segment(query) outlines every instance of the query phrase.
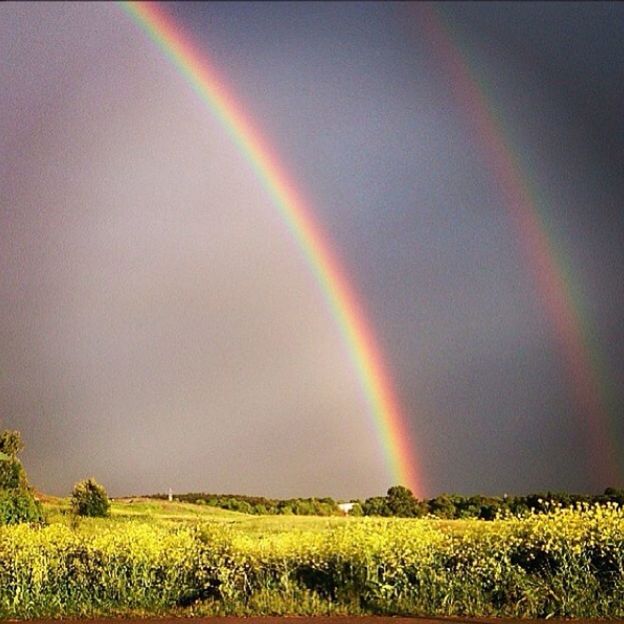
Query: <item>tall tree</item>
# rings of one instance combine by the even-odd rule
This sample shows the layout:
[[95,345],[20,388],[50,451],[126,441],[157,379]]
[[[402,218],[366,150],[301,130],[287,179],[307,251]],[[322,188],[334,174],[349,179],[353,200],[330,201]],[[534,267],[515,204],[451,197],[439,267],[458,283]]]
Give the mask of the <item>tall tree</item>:
[[22,522],[39,522],[43,520],[43,513],[41,505],[35,498],[33,490],[29,484],[26,473],[18,456],[24,446],[19,431],[5,430],[0,433],[0,524],[12,524]]

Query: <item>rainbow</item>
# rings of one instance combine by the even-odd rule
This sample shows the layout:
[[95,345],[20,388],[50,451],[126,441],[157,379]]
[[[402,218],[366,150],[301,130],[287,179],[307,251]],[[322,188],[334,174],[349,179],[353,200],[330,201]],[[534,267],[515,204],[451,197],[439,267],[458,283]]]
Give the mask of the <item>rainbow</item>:
[[422,495],[423,487],[421,474],[416,462],[413,443],[410,439],[405,418],[393,389],[390,376],[358,299],[325,235],[310,209],[273,151],[246,115],[214,68],[193,46],[189,38],[165,11],[154,2],[118,2],[152,40],[179,71],[196,93],[218,119],[242,153],[265,188],[304,255],[320,287],[343,336],[373,416],[388,470],[394,482],[409,486],[417,496]]
[[597,347],[591,344],[591,331],[588,319],[581,314],[581,302],[577,294],[579,287],[573,283],[572,273],[548,226],[547,209],[523,172],[523,167],[511,148],[512,144],[505,131],[502,119],[493,106],[494,98],[488,96],[485,82],[480,80],[467,50],[463,50],[458,38],[451,30],[440,9],[426,3],[418,4],[416,9],[419,24],[429,41],[430,47],[444,64],[455,98],[468,115],[488,166],[494,177],[536,284],[536,288],[557,340],[567,371],[578,415],[588,441],[589,453],[589,468],[596,484],[602,487],[622,478],[609,430],[612,420],[609,408],[609,386]]

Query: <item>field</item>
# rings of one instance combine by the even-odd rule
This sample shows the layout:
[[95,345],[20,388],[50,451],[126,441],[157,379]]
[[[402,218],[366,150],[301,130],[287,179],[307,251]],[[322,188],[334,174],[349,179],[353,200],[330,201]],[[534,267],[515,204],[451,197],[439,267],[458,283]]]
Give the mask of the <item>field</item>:
[[48,525],[40,528],[23,525],[0,528],[0,616],[16,618],[109,615],[271,615],[282,614],[317,615],[339,614],[624,617],[624,513],[614,505],[568,509],[555,508],[550,514],[485,521],[473,520],[393,519],[287,516],[254,516],[198,505],[140,499],[113,502],[111,519],[73,519],[66,500],[45,499]]

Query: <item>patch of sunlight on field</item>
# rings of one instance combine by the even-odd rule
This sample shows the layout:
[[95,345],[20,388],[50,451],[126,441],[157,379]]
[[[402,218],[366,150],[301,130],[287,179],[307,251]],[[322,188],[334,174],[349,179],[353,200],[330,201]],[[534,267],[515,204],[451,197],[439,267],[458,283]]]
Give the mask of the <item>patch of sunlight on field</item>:
[[9,525],[0,529],[0,619],[111,615],[415,615],[537,617],[624,617],[624,511],[615,504],[553,509],[550,513],[503,517],[493,521],[467,520],[286,516],[255,516],[216,510],[210,506],[141,499],[114,500],[111,518],[75,518],[69,511],[68,499],[43,499],[49,517],[57,519],[48,526]]
[[[203,504],[174,502],[137,497],[111,500],[111,516],[107,518],[74,518],[70,512],[70,498],[58,498],[47,496],[42,498],[48,524],[62,524],[76,529],[83,533],[96,533],[104,529],[109,529],[129,523],[137,523],[164,526],[198,524],[226,525],[237,534],[257,538],[273,537],[289,533],[297,535],[322,533],[348,525],[366,524],[376,522],[376,531],[383,525],[384,519],[361,518],[337,516],[255,515],[221,509]],[[486,523],[478,520],[446,520],[427,518],[429,519],[386,519],[387,523],[428,524],[440,532],[462,534],[467,532],[474,533],[482,530]]]
[[165,520],[204,520],[220,521],[227,520],[231,521],[250,517],[246,514],[204,505],[139,498],[113,500],[111,507],[111,514],[112,518],[119,517]]
[[391,532],[392,527],[399,525],[427,527],[432,530],[447,534],[462,535],[467,534],[476,535],[491,529],[491,523],[481,520],[474,519],[456,520],[445,520],[434,518],[390,518],[368,517],[346,517],[338,516],[326,517],[318,516],[266,515],[262,516],[242,514],[235,522],[228,523],[233,533],[254,538],[286,537],[286,533],[304,538],[304,534],[318,534],[349,526],[353,527],[357,526],[372,527],[375,532],[384,531],[386,526]]
[[272,534],[288,532],[319,532],[345,525],[347,523],[355,523],[362,520],[358,518],[352,518],[337,516],[328,516],[330,517],[316,516],[274,515],[244,515],[242,519],[233,524],[233,528],[238,531],[260,535],[263,534]]
[[[79,518],[81,528],[101,528],[129,522],[140,522],[150,524],[195,523],[205,521],[216,523],[241,521],[251,516],[241,513],[203,505],[155,500],[140,498],[111,500],[111,518]],[[76,521],[70,512],[70,498],[63,498],[46,497],[42,499],[47,522],[51,524],[59,523],[69,526],[75,525]]]

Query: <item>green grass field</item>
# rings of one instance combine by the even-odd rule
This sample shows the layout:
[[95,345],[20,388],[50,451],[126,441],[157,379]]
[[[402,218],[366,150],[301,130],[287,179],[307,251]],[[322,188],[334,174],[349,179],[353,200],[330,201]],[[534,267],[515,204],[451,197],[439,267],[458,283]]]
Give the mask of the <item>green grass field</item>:
[[[203,505],[138,498],[113,500],[111,504],[111,517],[107,519],[84,519],[80,522],[90,521],[94,523],[109,524],[137,520],[148,523],[167,523],[207,521],[234,521],[248,518],[248,515]],[[69,524],[71,520],[69,498],[58,498],[46,496],[42,500],[47,521],[51,523],[60,523]]]
[[92,518],[82,518],[76,522],[70,513],[70,503],[69,498],[64,499],[46,496],[42,500],[47,522],[51,524],[61,524],[75,528],[84,528],[109,527],[129,522],[138,522],[152,525],[169,526],[213,523],[219,525],[225,524],[242,533],[260,536],[299,531],[318,532],[337,527],[349,523],[359,522],[357,518],[283,515],[251,515],[201,504],[174,502],[136,497],[129,499],[119,499],[111,501],[111,517],[106,519]]

